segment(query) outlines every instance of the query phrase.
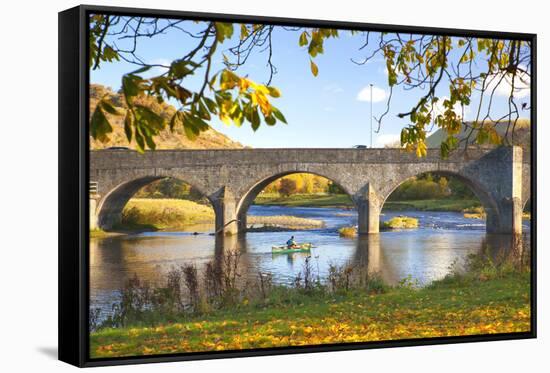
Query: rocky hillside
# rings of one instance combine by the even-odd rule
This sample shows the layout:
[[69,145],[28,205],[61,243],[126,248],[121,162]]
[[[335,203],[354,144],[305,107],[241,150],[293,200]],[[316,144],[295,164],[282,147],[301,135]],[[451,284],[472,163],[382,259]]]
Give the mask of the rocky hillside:
[[[230,139],[230,138],[212,128],[202,133],[196,140],[192,141],[187,138],[181,128],[179,128],[172,132],[167,128],[156,139],[157,149],[220,149],[243,148],[243,145]],[[110,141],[105,144],[90,138],[91,149],[102,149],[115,146],[122,146],[135,149],[135,142],[129,144],[124,133],[124,116],[115,116],[109,115],[109,119],[113,127],[113,132],[110,136]],[[92,114],[98,101],[105,95],[109,95],[113,103],[118,107],[119,111],[123,113],[126,109],[123,97],[109,88],[98,84],[90,84],[90,112]],[[153,99],[147,99],[144,103],[152,109],[163,116],[168,122],[175,111],[174,107],[166,103],[160,104]]]

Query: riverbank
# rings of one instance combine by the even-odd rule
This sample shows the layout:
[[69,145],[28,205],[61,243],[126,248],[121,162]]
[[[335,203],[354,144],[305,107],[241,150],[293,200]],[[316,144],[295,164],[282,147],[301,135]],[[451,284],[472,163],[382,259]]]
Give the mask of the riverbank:
[[[355,206],[347,194],[313,194],[309,195],[299,194],[295,194],[288,197],[282,197],[277,194],[261,194],[255,199],[254,203],[258,205],[273,205],[293,207],[327,207],[351,209]],[[389,211],[420,210],[423,211],[440,211],[459,212],[481,206],[478,200],[434,199],[428,200],[387,201],[386,201],[382,210]]]
[[483,277],[469,278],[458,276],[436,282],[426,288],[418,289],[408,286],[395,287],[380,295],[356,290],[331,294],[308,293],[299,289],[289,289],[284,293],[272,296],[262,303],[249,303],[244,301],[230,309],[214,311],[207,314],[174,319],[151,326],[136,325],[113,329],[102,329],[90,334],[90,353],[92,358],[242,349],[339,343],[500,333],[525,332],[530,331],[530,273],[506,273],[492,278]]
[[277,216],[247,216],[247,223],[248,226],[247,231],[252,232],[260,231],[265,232],[269,232],[293,230],[302,230],[319,229],[325,227],[325,223],[323,220],[306,218],[293,216],[279,215]]
[[256,197],[253,203],[257,205],[276,206],[301,207],[319,207],[346,208],[353,209],[353,203],[347,194],[296,194],[286,197],[282,197],[277,194],[266,194],[262,193]]
[[213,209],[208,205],[199,203],[194,201],[179,199],[162,199],[134,198],[128,202],[123,211],[122,218],[122,222],[116,229],[121,230],[133,231],[143,229],[155,230],[180,229],[190,225],[201,224],[209,224],[214,222],[215,216]]
[[472,209],[480,206],[479,200],[464,200],[442,199],[432,199],[430,200],[419,200],[397,201],[386,201],[383,207],[383,211],[405,211],[410,210],[431,211],[454,212],[461,212],[465,210]]

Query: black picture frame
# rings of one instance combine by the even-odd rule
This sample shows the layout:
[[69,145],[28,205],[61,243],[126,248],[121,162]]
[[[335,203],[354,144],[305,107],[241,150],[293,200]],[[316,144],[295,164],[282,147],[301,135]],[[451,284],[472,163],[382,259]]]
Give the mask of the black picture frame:
[[[536,300],[537,254],[537,196],[536,192],[537,176],[537,127],[536,123],[537,113],[537,34],[409,26],[372,24],[366,23],[223,14],[82,5],[59,13],[59,169],[59,335],[59,360],[81,367],[241,357],[394,347],[536,338],[537,324]],[[206,352],[149,356],[93,359],[89,357],[88,322],[89,284],[89,199],[89,151],[88,120],[89,116],[88,21],[88,15],[94,12],[105,14],[117,14],[234,22],[256,22],[279,25],[309,26],[378,31],[411,32],[417,34],[429,34],[484,37],[529,41],[532,47],[531,106],[531,198],[532,213],[531,236],[531,332],[371,342],[213,352]]]

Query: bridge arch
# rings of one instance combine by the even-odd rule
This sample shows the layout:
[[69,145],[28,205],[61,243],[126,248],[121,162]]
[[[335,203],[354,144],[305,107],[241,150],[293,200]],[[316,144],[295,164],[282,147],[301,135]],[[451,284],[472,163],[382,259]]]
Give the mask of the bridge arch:
[[380,194],[380,203],[379,210],[381,211],[387,200],[396,189],[401,185],[412,178],[429,173],[456,179],[469,188],[478,199],[486,212],[486,228],[488,232],[496,232],[500,226],[499,207],[497,202],[488,189],[472,177],[453,170],[430,169],[417,173],[411,173],[403,175],[398,179],[381,187]]
[[350,188],[347,186],[336,177],[329,176],[322,172],[308,170],[294,169],[275,173],[272,175],[264,177],[256,181],[247,187],[237,204],[236,212],[238,223],[238,230],[243,233],[246,229],[247,223],[247,213],[250,206],[263,189],[265,189],[268,185],[277,180],[293,174],[309,174],[321,177],[327,179],[335,184],[348,195],[355,206],[354,195],[350,192]]
[[160,176],[143,176],[120,182],[110,189],[106,193],[99,201],[96,208],[97,227],[106,230],[112,229],[115,225],[121,222],[122,214],[124,208],[130,199],[142,188],[156,181],[171,178],[184,182],[190,185],[202,195],[208,199],[214,209],[215,214],[217,213],[212,198],[194,185],[187,182],[183,178],[165,175]]

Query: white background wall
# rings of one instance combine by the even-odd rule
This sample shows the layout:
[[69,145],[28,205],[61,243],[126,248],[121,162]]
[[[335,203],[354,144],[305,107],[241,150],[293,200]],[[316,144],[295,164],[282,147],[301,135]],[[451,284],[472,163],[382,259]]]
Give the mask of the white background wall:
[[[75,368],[57,361],[57,45],[57,12],[79,4],[75,1],[39,2],[8,0],[2,2],[0,29],[0,163],[1,167],[0,198],[0,368],[4,372],[27,371],[68,371]],[[548,370],[550,363],[548,282],[550,274],[548,269],[550,244],[547,228],[550,221],[548,196],[545,192],[550,186],[547,160],[550,156],[550,149],[543,141],[550,138],[550,129],[547,105],[550,65],[548,38],[550,34],[548,11],[543,1],[472,0],[450,1],[419,1],[403,0],[381,1],[302,1],[296,0],[252,1],[236,0],[178,1],[160,0],[154,1],[134,0],[110,2],[95,0],[96,4],[289,17],[511,31],[539,33],[538,75],[539,199],[539,261],[538,291],[539,338],[535,340],[496,342],[269,357],[118,367],[109,371],[144,372],[148,371],[225,372],[231,371],[278,372],[304,371],[327,372],[357,371],[410,372],[531,372]]]

